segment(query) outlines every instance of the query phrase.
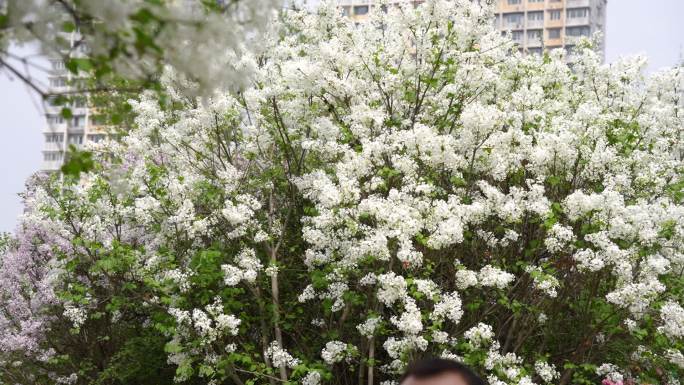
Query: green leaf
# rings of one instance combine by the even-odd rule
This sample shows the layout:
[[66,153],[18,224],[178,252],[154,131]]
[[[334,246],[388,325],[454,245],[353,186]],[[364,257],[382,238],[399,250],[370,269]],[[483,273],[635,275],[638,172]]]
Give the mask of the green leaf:
[[71,119],[73,116],[73,114],[70,108],[65,107],[61,109],[60,114],[64,119]]
[[76,26],[74,22],[72,21],[67,21],[62,24],[62,28],[63,32],[67,32],[68,33],[73,32],[76,30]]
[[63,174],[75,177],[79,177],[81,172],[88,172],[94,168],[94,162],[92,159],[92,154],[87,151],[81,151],[71,144],[69,150],[67,157],[67,160],[61,168]]

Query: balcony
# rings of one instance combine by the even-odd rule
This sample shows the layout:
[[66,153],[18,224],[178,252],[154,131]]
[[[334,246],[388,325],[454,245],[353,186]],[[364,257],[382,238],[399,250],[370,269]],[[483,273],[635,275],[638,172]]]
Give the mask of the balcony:
[[47,152],[58,152],[63,150],[63,142],[45,142],[44,145],[44,151]]
[[547,2],[546,9],[549,10],[559,9],[563,9],[565,5],[564,3],[566,2],[562,1],[555,1],[547,0]]
[[533,2],[527,2],[527,6],[526,9],[528,12],[531,11],[541,11],[545,9],[545,3],[543,2],[535,3],[537,2],[531,3]]
[[49,170],[47,171],[55,170],[59,169],[63,163],[64,154],[61,150],[59,151],[43,151],[43,170]]
[[542,39],[539,37],[528,37],[526,42],[526,46],[529,47],[541,47],[542,43]]
[[61,123],[54,123],[46,122],[47,124],[46,132],[62,132],[66,130],[67,128],[67,124],[65,121]]
[[545,20],[545,24],[544,24],[546,28],[557,28],[562,27],[565,25],[564,22],[565,21],[563,17],[561,17],[561,19],[552,20],[550,19]]
[[585,17],[580,17],[566,18],[566,26],[572,26],[589,25],[590,23],[590,17],[588,16],[583,16]]
[[524,7],[522,3],[520,4],[514,4],[510,5],[505,1],[500,1],[497,5],[496,12],[503,13],[519,12],[523,12],[525,8]]
[[504,22],[503,26],[503,30],[520,30],[525,28],[523,21],[515,23]]
[[566,35],[565,38],[565,44],[568,45],[576,45],[580,40],[583,36],[572,36]]
[[527,26],[525,26],[529,29],[540,29],[544,27],[544,20],[529,20],[528,18],[527,22]]
[[566,8],[583,7],[590,7],[591,5],[591,1],[589,0],[566,0]]
[[559,48],[562,46],[563,42],[561,38],[549,38],[545,39],[544,44],[548,49],[552,49]]
[[43,163],[42,169],[46,171],[56,171],[60,169],[62,165],[62,161],[60,160],[53,160],[49,161],[45,160]]

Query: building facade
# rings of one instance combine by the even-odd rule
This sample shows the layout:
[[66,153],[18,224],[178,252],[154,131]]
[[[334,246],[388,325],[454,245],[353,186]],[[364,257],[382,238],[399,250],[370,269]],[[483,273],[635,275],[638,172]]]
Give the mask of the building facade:
[[[571,52],[579,38],[592,36],[596,32],[605,30],[607,0],[499,0],[496,8],[495,27],[503,32],[510,31],[512,40],[517,43],[523,52],[528,53],[540,54],[545,49],[563,48]],[[605,33],[600,42],[600,52],[605,56]]]
[[[604,31],[605,27],[607,0],[498,0],[496,7],[496,15],[493,21],[496,28],[503,33],[510,33],[512,38],[519,46],[523,53],[540,54],[546,49],[564,48],[570,52],[576,44],[578,39],[583,36],[589,36],[598,31]],[[348,16],[356,21],[363,21],[369,14],[380,10],[375,0],[339,0],[338,3],[344,15]],[[389,3],[409,2],[415,4],[421,4],[422,0],[396,0]],[[605,34],[599,48],[601,52],[605,55]]]
[[[43,130],[44,139],[42,171],[58,171],[64,162],[70,145],[80,148],[88,142],[97,142],[107,137],[106,129],[93,121],[93,109],[90,105],[88,95],[76,92],[79,79],[65,67],[63,57],[78,57],[87,55],[87,46],[76,43],[79,36],[75,33],[63,34],[68,43],[68,47],[59,55],[52,55],[49,59],[51,66],[48,72],[48,94],[52,95],[47,100],[45,104],[46,123]],[[66,107],[71,111],[71,117],[67,118],[62,115],[61,110]],[[70,103],[66,104],[57,101],[60,95],[68,98]]]

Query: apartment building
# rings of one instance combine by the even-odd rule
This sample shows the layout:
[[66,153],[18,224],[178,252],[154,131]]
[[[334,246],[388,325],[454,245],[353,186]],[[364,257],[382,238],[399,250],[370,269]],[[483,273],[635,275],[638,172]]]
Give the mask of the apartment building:
[[[342,14],[351,18],[352,20],[360,22],[366,19],[371,12],[376,12],[381,10],[377,0],[338,0],[338,5],[342,11]],[[425,1],[423,0],[389,0],[387,4],[410,3],[417,5]]]
[[[564,48],[570,52],[576,44],[578,39],[583,36],[590,36],[595,32],[605,30],[605,24],[607,0],[498,0],[494,22],[495,27],[504,33],[510,33],[513,40],[518,44],[521,51],[525,53],[540,54],[546,49]],[[377,0],[339,0],[338,2],[343,14],[359,22],[367,18],[369,14],[381,10],[376,4]],[[422,3],[422,0],[395,0],[388,3],[410,2],[416,5]],[[600,47],[601,52],[605,55],[605,36]]]
[[[59,170],[63,163],[70,145],[80,148],[88,142],[97,142],[108,137],[104,127],[96,124],[93,119],[93,110],[89,102],[88,95],[76,92],[79,79],[65,67],[63,56],[55,54],[48,58],[51,65],[48,75],[48,93],[52,95],[45,103],[46,124],[43,129],[44,141],[42,170],[49,172]],[[61,54],[71,57],[85,56],[88,49],[85,45],[76,43],[78,38],[76,33],[64,34],[69,46]],[[59,95],[68,96],[71,101],[66,105],[57,101]],[[67,119],[60,113],[64,107],[69,107],[72,116]]]
[[[588,37],[599,31],[605,30],[607,0],[499,0],[496,8],[495,27],[504,32],[510,32],[512,38],[524,53],[540,54],[545,49],[565,48],[570,53],[580,37]],[[605,34],[599,46],[601,53],[605,55]]]

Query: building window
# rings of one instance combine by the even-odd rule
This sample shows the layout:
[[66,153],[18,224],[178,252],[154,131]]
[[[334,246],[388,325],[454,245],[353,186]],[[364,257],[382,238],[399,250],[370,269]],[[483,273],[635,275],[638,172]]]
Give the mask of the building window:
[[508,5],[518,5],[522,3],[522,0],[508,0]]
[[549,19],[552,20],[560,20],[561,18],[561,11],[559,10],[553,10],[549,11]]
[[527,32],[527,36],[528,40],[541,40],[542,38],[542,31],[540,30],[528,30]]
[[77,115],[79,116],[74,116],[72,122],[72,127],[84,127],[85,125],[85,116],[81,115]]
[[543,0],[528,0],[528,3],[542,3],[545,1]]
[[570,36],[575,37],[586,36],[587,38],[590,34],[590,28],[587,26],[579,26],[577,27],[567,27],[566,30],[566,36]]
[[536,47],[534,48],[528,48],[528,53],[534,55],[539,55],[539,57],[542,53],[542,48],[540,47]]
[[350,7],[348,6],[343,6],[342,9],[342,16],[349,16],[350,12]]
[[52,96],[48,96],[46,99],[47,104],[50,106],[55,106],[62,105],[62,104],[59,99],[59,98],[53,95]]
[[50,86],[53,87],[63,87],[66,85],[66,81],[65,78],[60,78],[51,78],[50,81]]
[[106,135],[104,134],[92,134],[88,135],[88,140],[95,143],[99,142],[105,139]]
[[59,60],[54,60],[51,62],[53,70],[63,70],[65,67],[65,65],[63,61]]
[[77,134],[70,134],[68,137],[68,143],[71,144],[82,144],[83,140],[83,135]]
[[369,11],[369,6],[367,5],[363,5],[365,6],[354,6],[353,11],[354,9],[354,15],[364,15],[368,13]]
[[83,135],[81,134],[72,134],[68,135],[68,143],[71,144],[82,144],[83,142]]
[[85,99],[80,97],[81,98],[75,98],[72,103],[72,106],[75,108],[82,108],[86,106],[86,102]]
[[567,12],[567,17],[570,18],[583,18],[587,17],[589,13],[589,9],[587,8],[578,8],[574,9],[568,9]]
[[63,133],[47,133],[46,135],[45,133],[46,142],[49,143],[61,143],[63,140]]
[[45,152],[44,155],[44,160],[47,161],[58,161],[62,159],[62,153],[60,152]]
[[551,39],[559,39],[561,36],[561,29],[559,28],[555,28],[551,29],[548,29],[548,38]]
[[511,37],[512,35],[512,40],[517,41],[522,41],[523,37],[523,31],[513,31]]
[[47,118],[48,124],[54,125],[55,124],[62,124],[64,121],[62,116],[58,115],[47,115]]
[[530,12],[526,15],[528,15],[528,20],[531,21],[543,21],[544,17],[544,13],[541,11],[537,11],[539,12]]
[[504,19],[506,23],[505,27],[522,27],[524,14],[522,13],[511,13],[507,14],[504,14]]

